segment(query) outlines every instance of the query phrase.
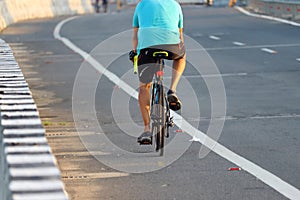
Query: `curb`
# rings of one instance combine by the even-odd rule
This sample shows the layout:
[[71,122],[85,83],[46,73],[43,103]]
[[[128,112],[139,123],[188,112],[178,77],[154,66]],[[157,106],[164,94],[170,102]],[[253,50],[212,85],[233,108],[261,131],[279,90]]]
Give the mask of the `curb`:
[[295,22],[288,20],[275,17],[266,15],[252,13],[248,11],[241,7],[235,6],[235,9],[246,15],[250,16],[264,19],[271,20],[287,24],[295,26],[299,26],[300,28],[300,23]]
[[11,49],[7,43],[0,39],[0,131],[0,199],[5,200],[32,200],[36,199],[41,200],[68,200],[57,164],[45,137],[45,131],[42,125],[36,105],[33,99],[27,83],[14,57]]
[[295,21],[300,20],[300,5],[299,1],[293,0],[286,1],[284,0],[248,0],[248,3],[247,8],[258,14],[262,14],[288,20],[293,20]]

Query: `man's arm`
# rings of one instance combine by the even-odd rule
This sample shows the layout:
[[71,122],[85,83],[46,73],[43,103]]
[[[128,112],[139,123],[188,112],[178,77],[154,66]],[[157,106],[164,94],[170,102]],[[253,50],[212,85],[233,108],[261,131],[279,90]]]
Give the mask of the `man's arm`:
[[179,28],[180,40],[181,43],[184,43],[183,32],[183,28]]
[[137,50],[138,40],[138,30],[139,28],[138,27],[134,27],[133,30],[133,37],[132,41],[133,49],[136,53]]

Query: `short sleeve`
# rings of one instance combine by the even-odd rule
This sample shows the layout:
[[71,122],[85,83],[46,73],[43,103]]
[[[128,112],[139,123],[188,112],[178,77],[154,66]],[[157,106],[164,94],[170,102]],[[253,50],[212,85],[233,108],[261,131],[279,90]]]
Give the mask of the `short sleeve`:
[[138,14],[137,15],[138,11],[138,5],[135,10],[132,23],[132,27],[136,28],[139,27],[139,23]]
[[181,8],[179,4],[178,5],[179,17],[178,28],[183,28],[183,13]]

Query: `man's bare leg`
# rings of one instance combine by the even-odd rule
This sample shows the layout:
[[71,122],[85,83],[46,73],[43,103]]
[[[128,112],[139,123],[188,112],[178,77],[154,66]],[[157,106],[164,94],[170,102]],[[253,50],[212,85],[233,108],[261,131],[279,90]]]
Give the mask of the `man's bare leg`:
[[139,100],[138,98],[141,113],[144,123],[144,132],[150,131],[150,85],[151,85],[150,83],[146,84],[144,83],[140,83],[139,92]]
[[172,79],[170,87],[170,91],[171,90],[174,92],[176,92],[176,89],[182,74],[185,68],[186,64],[186,54],[183,58],[176,60],[173,61],[173,62]]

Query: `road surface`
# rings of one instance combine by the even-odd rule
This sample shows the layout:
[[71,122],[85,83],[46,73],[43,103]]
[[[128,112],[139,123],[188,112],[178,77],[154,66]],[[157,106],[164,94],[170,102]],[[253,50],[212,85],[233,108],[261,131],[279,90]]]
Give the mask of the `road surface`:
[[[65,23],[59,28],[59,36],[69,40],[69,45],[73,44],[82,52],[90,52],[97,62],[91,65],[77,53],[52,36],[56,25],[69,17],[27,21],[12,25],[5,29],[1,35],[11,46],[33,93],[47,133],[47,138],[57,159],[67,191],[71,199],[194,199],[216,200],[263,199],[281,200],[286,198],[287,194],[299,194],[300,182],[300,150],[299,146],[300,112],[300,28],[272,21],[250,17],[240,13],[234,9],[220,8],[208,8],[200,6],[184,6],[185,24],[185,33],[190,42],[187,51],[188,55],[201,54],[198,64],[204,68],[215,64],[220,74],[213,73],[201,74],[198,69],[189,62],[184,73],[184,79],[178,87],[178,93],[183,100],[184,109],[180,113],[185,120],[204,133],[208,132],[208,126],[226,119],[220,136],[215,136],[219,144],[231,153],[212,151],[200,159],[199,151],[202,147],[197,137],[192,138],[192,132],[182,131],[180,126],[172,128],[171,145],[175,135],[179,137],[178,148],[187,144],[186,149],[182,152],[172,149],[166,153],[166,158],[176,157],[172,163],[157,158],[151,147],[142,147],[136,144],[136,136],[142,131],[142,123],[134,93],[131,97],[122,90],[123,84],[117,85],[99,70],[98,64],[109,62],[109,58],[117,55],[117,58],[107,65],[107,70],[121,78],[135,90],[138,83],[137,77],[132,74],[132,66],[123,50],[127,48],[131,38],[125,39],[130,31],[133,8],[129,8],[119,13],[113,13],[81,16]],[[79,87],[83,95],[91,89],[96,80],[94,95],[88,102],[77,100],[84,118],[77,126],[77,132],[72,110],[72,100]],[[223,81],[226,97],[226,116],[219,116],[212,121],[212,105],[222,109],[223,102],[217,101],[215,106],[213,98],[223,97],[217,87],[219,78]],[[104,136],[110,139],[115,145],[133,153],[133,155],[121,154],[113,154],[114,148],[103,150],[99,139]],[[97,124],[89,108],[95,100],[94,112]],[[120,49],[113,49],[109,42],[120,44]],[[235,160],[238,154],[243,160],[236,163],[229,159]],[[79,80],[78,75],[79,69],[86,69]],[[233,167],[241,167],[239,171],[227,170]],[[144,171],[146,173],[134,173],[129,170]],[[101,132],[94,131],[97,126],[101,126]],[[122,40],[110,39],[112,35]],[[165,80],[169,82],[168,71]],[[111,160],[112,164],[103,164]],[[255,165],[248,168],[249,163]],[[144,167],[139,161],[145,162]]]

